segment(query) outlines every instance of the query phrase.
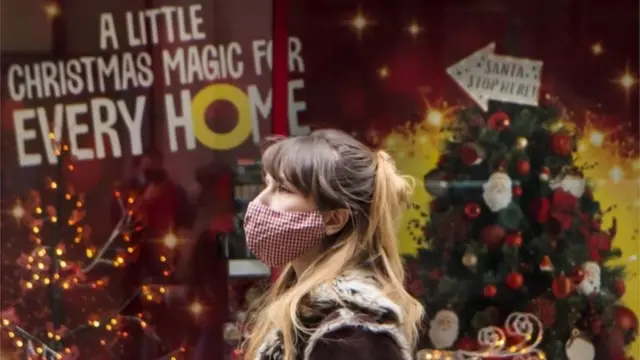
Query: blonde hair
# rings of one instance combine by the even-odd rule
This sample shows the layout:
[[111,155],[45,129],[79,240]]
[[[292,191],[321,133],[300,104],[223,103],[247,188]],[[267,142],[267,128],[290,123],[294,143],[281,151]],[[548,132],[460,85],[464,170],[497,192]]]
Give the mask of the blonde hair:
[[245,346],[245,359],[255,359],[260,345],[272,329],[278,329],[282,334],[285,360],[294,360],[296,335],[300,333],[312,333],[313,329],[306,328],[299,319],[303,299],[314,289],[333,280],[346,271],[367,268],[380,285],[382,291],[404,311],[401,327],[408,342],[414,347],[424,311],[422,305],[404,289],[405,276],[403,263],[397,245],[397,223],[402,212],[410,199],[414,185],[413,178],[400,175],[390,156],[383,151],[374,152],[347,134],[336,130],[319,130],[308,135],[281,140],[266,148],[263,155],[263,169],[277,181],[286,181],[305,195],[312,197],[321,211],[344,208],[350,211],[350,219],[341,231],[327,240],[325,251],[297,278],[291,264],[285,267],[270,291],[262,300],[251,321],[252,333]]

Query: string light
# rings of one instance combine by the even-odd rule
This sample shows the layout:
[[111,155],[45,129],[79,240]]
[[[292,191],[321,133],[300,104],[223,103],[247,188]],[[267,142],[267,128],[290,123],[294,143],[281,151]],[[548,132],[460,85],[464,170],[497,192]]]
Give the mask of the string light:
[[191,312],[193,316],[197,318],[204,310],[205,309],[203,305],[200,301],[196,299],[189,305],[188,310]]
[[604,49],[601,43],[599,42],[595,42],[597,43],[592,44],[590,48],[593,55],[597,56],[601,55],[604,51]]
[[20,202],[19,202],[15,204],[11,211],[12,216],[17,220],[21,220],[24,216],[25,214],[25,210]]
[[[42,7],[44,11],[46,16],[51,20],[59,16],[62,12],[57,2],[52,1]],[[52,133],[50,133],[50,137],[52,140],[56,136]],[[51,138],[52,134],[54,137],[52,137]]]
[[389,75],[389,71],[388,67],[384,66],[378,69],[378,75],[383,79],[388,77]]

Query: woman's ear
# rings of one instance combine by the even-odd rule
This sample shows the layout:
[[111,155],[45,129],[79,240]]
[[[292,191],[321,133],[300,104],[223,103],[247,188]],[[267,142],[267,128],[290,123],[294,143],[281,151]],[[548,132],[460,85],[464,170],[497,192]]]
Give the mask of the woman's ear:
[[335,210],[332,210],[323,214],[325,225],[325,231],[327,236],[333,235],[340,231],[345,225],[349,218],[349,211],[346,209],[339,209]]

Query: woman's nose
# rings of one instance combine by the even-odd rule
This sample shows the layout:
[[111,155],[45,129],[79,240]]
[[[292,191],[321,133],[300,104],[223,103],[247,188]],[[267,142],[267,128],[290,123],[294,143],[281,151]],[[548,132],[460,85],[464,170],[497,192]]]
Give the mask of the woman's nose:
[[268,187],[264,189],[252,200],[266,206],[269,206],[269,200],[270,196],[269,193],[269,189]]

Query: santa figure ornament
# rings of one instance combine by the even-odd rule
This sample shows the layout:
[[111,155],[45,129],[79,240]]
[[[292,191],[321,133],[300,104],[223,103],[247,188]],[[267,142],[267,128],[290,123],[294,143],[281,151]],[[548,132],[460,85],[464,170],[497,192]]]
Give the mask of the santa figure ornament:
[[587,262],[582,265],[584,273],[584,277],[581,282],[577,286],[578,292],[585,295],[589,295],[600,292],[601,286],[601,269],[598,263],[594,262]]
[[486,183],[483,184],[483,200],[492,212],[497,212],[506,208],[511,203],[513,195],[512,192],[512,180],[506,173],[500,172],[494,172],[489,178]]
[[595,347],[587,338],[580,334],[580,331],[574,330],[572,335],[570,339],[566,342],[565,347],[565,351],[566,355],[569,360],[593,360],[595,357]]
[[436,349],[450,348],[457,339],[459,332],[459,320],[457,315],[453,311],[447,310],[440,310],[436,314],[434,319],[430,321],[429,331],[428,335],[431,342]]

